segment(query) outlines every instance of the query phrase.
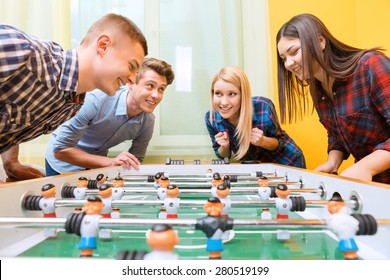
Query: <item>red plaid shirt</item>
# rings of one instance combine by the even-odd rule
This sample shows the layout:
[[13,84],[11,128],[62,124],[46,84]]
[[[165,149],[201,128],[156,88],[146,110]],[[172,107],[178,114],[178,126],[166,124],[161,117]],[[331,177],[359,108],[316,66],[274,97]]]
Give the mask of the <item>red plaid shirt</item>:
[[[348,154],[352,154],[357,162],[376,150],[383,150],[390,151],[390,59],[381,53],[375,52],[369,52],[362,56],[357,66],[353,75],[345,79],[335,81],[333,87],[334,101],[327,97],[325,93],[319,94],[314,103],[321,122],[327,130],[328,134],[328,152],[332,150],[338,150]],[[379,174],[373,178],[374,181],[386,183],[390,183],[390,168],[386,171]]]

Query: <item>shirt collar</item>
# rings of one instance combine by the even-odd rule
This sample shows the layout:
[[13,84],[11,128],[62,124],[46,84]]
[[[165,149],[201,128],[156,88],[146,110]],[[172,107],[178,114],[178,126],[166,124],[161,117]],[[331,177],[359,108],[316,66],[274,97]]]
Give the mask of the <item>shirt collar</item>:
[[[122,87],[121,87],[116,94],[120,95],[119,96],[118,100],[118,104],[117,109],[115,114],[118,116],[126,116],[127,118],[127,97],[129,93],[129,89],[127,85]],[[145,114],[145,112],[141,112],[141,113],[131,118],[131,121],[134,122],[141,122]]]
[[215,110],[214,115],[215,121],[218,123],[223,123],[225,121],[221,116],[218,111],[217,113]]
[[128,86],[122,86],[117,93],[118,94],[119,94],[117,110],[116,111],[116,115],[126,115],[127,117],[127,96],[129,92],[129,90]]

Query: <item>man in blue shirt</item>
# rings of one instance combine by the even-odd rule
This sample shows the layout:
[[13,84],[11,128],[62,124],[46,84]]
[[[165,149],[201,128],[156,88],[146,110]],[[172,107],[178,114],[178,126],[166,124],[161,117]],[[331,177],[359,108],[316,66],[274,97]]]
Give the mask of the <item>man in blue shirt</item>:
[[[121,87],[114,96],[109,96],[100,90],[96,90],[87,94],[86,101],[77,115],[65,123],[52,133],[46,154],[46,176],[58,175],[63,172],[72,172],[84,170],[88,168],[96,168],[120,165],[125,168],[137,168],[144,159],[149,141],[152,137],[155,118],[152,112],[161,101],[165,90],[174,81],[174,73],[170,65],[163,61],[152,58],[147,58],[136,75],[136,83]],[[132,140],[132,144],[129,150],[122,152],[114,158],[106,157],[110,148],[128,140]]]

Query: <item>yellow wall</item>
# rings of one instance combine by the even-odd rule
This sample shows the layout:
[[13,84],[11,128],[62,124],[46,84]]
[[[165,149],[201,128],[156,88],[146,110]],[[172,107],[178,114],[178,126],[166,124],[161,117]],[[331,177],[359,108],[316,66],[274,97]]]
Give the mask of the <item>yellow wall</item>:
[[[390,38],[389,34],[390,26],[390,22],[388,19],[388,11],[390,11],[390,0],[373,0],[369,1],[363,0],[329,0],[325,1],[315,0],[268,0],[269,11],[273,77],[274,86],[277,90],[276,49],[275,37],[280,27],[293,16],[302,13],[310,13],[315,15],[321,19],[333,35],[341,41],[350,45],[363,48],[368,48],[378,46],[382,46],[387,49],[386,54],[390,55]],[[283,127],[302,149],[305,155],[308,169],[312,169],[327,160],[327,139],[326,132],[318,120],[316,112],[313,114],[303,120],[293,124],[284,124]],[[340,171],[354,162],[351,156],[341,167]],[[276,106],[278,106],[277,93],[275,89],[275,94],[274,99]]]

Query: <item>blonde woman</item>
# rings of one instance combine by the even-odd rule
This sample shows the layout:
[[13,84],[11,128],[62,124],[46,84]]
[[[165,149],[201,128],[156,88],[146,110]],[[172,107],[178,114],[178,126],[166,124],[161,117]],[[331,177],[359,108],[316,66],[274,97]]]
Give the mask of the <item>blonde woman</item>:
[[298,167],[305,168],[305,160],[302,151],[289,135],[280,126],[273,102],[269,99],[261,96],[252,96],[250,85],[247,76],[242,69],[234,66],[223,67],[214,77],[211,86],[211,110],[206,113],[205,119],[207,128],[212,141],[212,145],[217,157],[221,158],[230,157],[234,154],[235,159],[245,162],[269,162]]

